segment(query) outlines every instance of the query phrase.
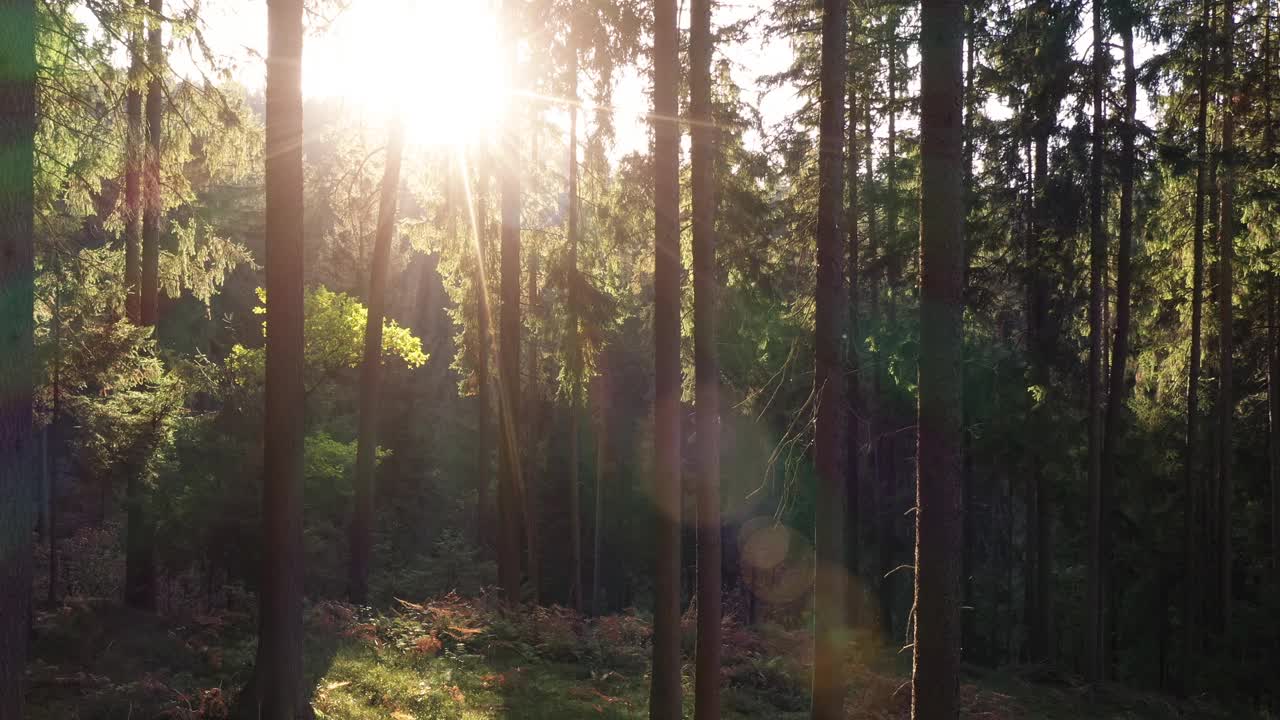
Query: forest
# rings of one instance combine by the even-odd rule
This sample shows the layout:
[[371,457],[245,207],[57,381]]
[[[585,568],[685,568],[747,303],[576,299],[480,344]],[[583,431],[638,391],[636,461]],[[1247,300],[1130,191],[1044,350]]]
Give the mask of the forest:
[[1280,104],[1275,0],[0,0],[0,720],[857,719],[1280,718]]

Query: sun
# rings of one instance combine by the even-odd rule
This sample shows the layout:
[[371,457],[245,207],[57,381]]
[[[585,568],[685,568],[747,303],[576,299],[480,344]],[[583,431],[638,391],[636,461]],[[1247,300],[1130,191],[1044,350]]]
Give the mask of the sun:
[[506,105],[508,82],[498,45],[499,21],[493,3],[487,0],[353,0],[322,33],[310,40],[304,60],[304,85],[308,96],[343,98],[370,115],[402,114],[409,143],[432,146],[460,146],[480,142],[491,136]]

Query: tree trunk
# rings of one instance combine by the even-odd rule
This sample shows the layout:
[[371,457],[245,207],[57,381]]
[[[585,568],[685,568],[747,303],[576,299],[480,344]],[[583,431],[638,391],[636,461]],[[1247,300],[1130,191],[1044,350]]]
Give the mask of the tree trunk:
[[350,559],[348,593],[350,602],[360,605],[368,603],[368,580],[372,551],[372,531],[374,508],[379,397],[382,365],[382,339],[391,249],[395,227],[401,168],[404,129],[398,117],[392,121],[386,153],[386,164],[382,183],[378,218],[372,259],[362,364],[360,370],[359,411],[353,509],[350,526]]
[[[580,230],[579,168],[578,159],[578,38],[576,25],[570,28],[571,55],[569,111],[570,115],[568,187],[569,203],[568,232],[569,253],[568,322],[568,364],[570,389],[569,470],[570,526],[570,591],[572,606],[580,613],[583,609],[582,546],[580,472],[582,353],[579,328],[578,263],[578,249]],[[598,585],[593,575],[593,586]]]
[[1194,680],[1193,666],[1201,646],[1200,617],[1203,605],[1202,585],[1203,581],[1202,562],[1204,539],[1201,524],[1203,489],[1198,478],[1200,448],[1198,423],[1199,417],[1199,387],[1201,374],[1204,270],[1207,179],[1208,169],[1207,117],[1209,102],[1210,37],[1212,21],[1212,0],[1202,0],[1200,63],[1198,75],[1198,106],[1196,140],[1196,183],[1193,216],[1192,308],[1184,467],[1184,487],[1185,577],[1183,604],[1184,646],[1183,691],[1189,691]]
[[[499,374],[500,378],[499,423],[500,428],[498,510],[499,538],[499,581],[507,604],[514,605],[520,603],[520,515],[521,461],[519,424],[520,420],[520,279],[520,235],[521,191],[518,170],[518,134],[514,126],[518,114],[509,106],[506,119],[504,160],[500,174],[501,218],[501,296],[499,339]],[[517,34],[509,17],[505,31],[507,47],[507,66],[512,73],[517,72],[516,47]],[[514,3],[509,0],[504,5],[508,12],[515,12]]]
[[[852,628],[864,622],[861,616],[863,594],[861,583],[856,581],[860,576],[860,500],[862,461],[863,416],[860,354],[863,341],[859,320],[860,263],[859,200],[858,112],[854,63],[849,62],[846,76],[848,99],[846,175],[847,189],[847,274],[849,298],[847,311],[848,339],[846,350],[846,400],[848,407],[846,435],[848,467],[846,485],[845,530],[844,545],[846,570],[851,581],[847,587],[846,600],[846,624]],[[851,26],[849,43],[852,50],[857,30]]]
[[600,616],[603,610],[601,597],[602,585],[601,571],[602,563],[601,558],[603,530],[603,492],[607,446],[608,413],[603,376],[603,366],[599,370],[602,376],[597,379],[596,403],[598,416],[595,443],[596,441],[594,504],[592,571],[592,593],[591,606],[593,615]]
[[1222,53],[1223,86],[1227,96],[1223,107],[1222,148],[1223,170],[1220,177],[1218,238],[1219,250],[1218,305],[1220,370],[1218,402],[1218,430],[1219,474],[1218,491],[1219,609],[1218,630],[1225,636],[1231,629],[1233,594],[1232,504],[1234,492],[1232,471],[1234,462],[1233,445],[1234,388],[1233,369],[1233,309],[1234,279],[1232,270],[1236,219],[1234,204],[1237,164],[1235,141],[1235,118],[1241,99],[1234,80],[1234,0],[1226,0],[1224,7],[1224,21]]
[[[52,317],[52,336],[54,347],[52,378],[52,408],[50,424],[46,429],[43,451],[45,458],[45,479],[47,510],[45,531],[47,536],[49,558],[47,602],[52,606],[58,601],[58,580],[60,576],[60,555],[57,543],[59,520],[57,504],[57,456],[63,447],[62,386],[63,347],[62,336],[62,269],[60,261],[55,261],[55,270],[57,276]],[[51,448],[55,456],[50,458]]]
[[[141,18],[136,25],[131,26],[129,33],[131,63],[128,77],[129,85],[126,95],[126,133],[125,204],[124,209],[125,231],[125,260],[126,316],[133,325],[141,325],[141,233],[142,211],[141,178],[144,161],[144,142],[142,94],[139,87],[146,69],[143,57]],[[138,12],[145,12],[148,0],[135,0]]]
[[964,204],[962,148],[963,98],[962,72],[963,0],[925,0],[922,6],[920,39],[921,67],[921,156],[920,344],[915,575],[915,632],[912,686],[912,720],[953,720],[959,716],[960,622],[960,575],[962,538],[962,391],[964,247]]
[[268,6],[268,49],[266,99],[266,270],[268,333],[266,347],[264,469],[263,496],[264,550],[259,617],[259,637],[255,669],[255,700],[261,720],[294,720],[304,715],[308,705],[303,697],[302,552],[304,400],[303,375],[303,111],[301,81],[303,38],[303,3],[299,0],[271,0]]
[[1090,299],[1088,314],[1090,333],[1088,365],[1088,495],[1089,499],[1085,655],[1084,662],[1087,679],[1094,683],[1103,680],[1105,675],[1103,608],[1103,579],[1105,575],[1103,551],[1104,514],[1101,469],[1104,390],[1101,383],[1103,276],[1106,254],[1106,241],[1103,224],[1103,183],[1105,60],[1102,27],[1103,0],[1093,0],[1092,146],[1090,172]]
[[472,280],[478,321],[476,348],[477,358],[477,436],[476,478],[477,492],[476,520],[477,524],[477,546],[483,548],[493,539],[489,534],[490,522],[488,494],[491,482],[490,437],[490,418],[492,403],[490,396],[490,373],[489,364],[492,342],[490,325],[491,311],[486,276],[488,260],[487,196],[485,189],[488,180],[485,166],[481,165],[477,187],[477,216],[475,220],[476,246],[476,265]]
[[721,713],[721,543],[719,374],[717,351],[717,300],[715,152],[716,144],[711,97],[711,62],[713,49],[711,0],[691,0],[689,69],[691,146],[692,232],[695,296],[694,311],[697,496],[697,603],[695,720],[719,720]]
[[147,52],[151,74],[147,87],[145,113],[146,117],[147,146],[144,179],[143,227],[142,232],[140,299],[141,306],[140,315],[142,325],[155,326],[158,318],[159,262],[160,225],[162,208],[161,165],[161,142],[163,115],[162,85],[165,62],[162,41],[162,26],[163,0],[150,0],[150,21]]
[[[150,0],[150,26],[148,32],[148,63],[151,69],[151,76],[147,86],[146,107],[147,143],[142,228],[140,317],[141,325],[155,327],[158,317],[158,281],[160,226],[162,203],[160,147],[163,115],[161,82],[164,63],[162,40],[162,24],[163,0]],[[155,527],[147,506],[145,479],[140,476],[144,468],[131,468],[126,491],[128,511],[126,544],[125,601],[128,606],[151,611],[156,610],[157,594],[157,577],[155,563]]]
[[538,348],[533,331],[535,318],[539,312],[539,257],[532,247],[528,256],[528,275],[527,298],[530,321],[528,348],[525,354],[527,382],[526,393],[523,403],[523,468],[518,489],[522,505],[522,521],[525,532],[525,560],[531,603],[540,604],[540,562],[538,534],[537,496],[533,480],[537,475],[539,446],[538,417],[541,401],[539,394],[538,371]]
[[676,720],[681,717],[680,577],[681,557],[681,448],[680,285],[681,281],[679,164],[680,160],[680,132],[678,124],[678,37],[676,0],[655,0],[653,53],[655,258],[654,296],[655,389],[654,426],[655,465],[654,470],[655,536],[654,623],[650,717],[654,720]]
[[6,68],[4,82],[0,82],[0,145],[6,157],[0,164],[0,230],[4,251],[0,253],[0,296],[5,297],[6,309],[0,316],[0,411],[0,499],[0,587],[0,718],[23,718],[24,674],[30,630],[32,572],[31,544],[34,497],[33,383],[35,376],[34,327],[34,136],[36,128],[35,53],[36,6],[28,0],[0,0],[0,67]]
[[[1123,40],[1125,116],[1121,128],[1122,150],[1120,171],[1121,191],[1117,261],[1115,323],[1101,463],[1101,487],[1108,500],[1115,496],[1116,470],[1115,452],[1121,431],[1121,416],[1127,395],[1127,362],[1131,307],[1133,224],[1137,83],[1134,56],[1133,25],[1121,14],[1122,20],[1117,23]],[[1104,514],[1101,553],[1104,558],[1110,554],[1110,520]],[[1104,582],[1110,589],[1111,604],[1115,605],[1118,598],[1118,578],[1108,570]],[[1110,501],[1104,503],[1104,508],[1110,506]]]
[[815,322],[815,390],[817,406],[815,437],[815,463],[818,482],[815,524],[814,651],[811,717],[815,720],[831,720],[844,717],[844,660],[847,573],[844,562],[844,533],[847,481],[846,404],[845,379],[840,355],[848,302],[843,279],[845,264],[841,225],[844,194],[844,127],[848,0],[823,0],[819,144],[819,194],[817,226],[817,272]]
[[[1050,289],[1048,259],[1044,247],[1048,230],[1049,200],[1047,194],[1049,137],[1052,119],[1037,118],[1034,140],[1031,233],[1028,244],[1031,278],[1028,332],[1030,347],[1032,382],[1047,394],[1051,392],[1050,364],[1052,360],[1053,344],[1049,316]],[[1029,554],[1027,585],[1028,649],[1032,661],[1049,661],[1049,642],[1052,613],[1052,578],[1051,517],[1044,457],[1040,445],[1032,443],[1030,482],[1026,499]],[[1047,412],[1041,399],[1039,414]]]
[[[879,389],[876,403],[879,428],[877,434],[877,482],[880,492],[880,602],[884,637],[891,639],[896,629],[894,620],[899,574],[893,571],[899,566],[898,547],[899,523],[902,517],[897,480],[897,408],[889,396]],[[887,55],[887,100],[886,109],[888,125],[886,142],[884,207],[886,228],[880,260],[884,276],[885,305],[883,318],[876,317],[882,336],[895,332],[896,316],[895,290],[899,282],[897,244],[898,221],[896,171],[897,153],[896,113],[898,84],[897,69],[898,49],[897,45],[898,9],[894,7],[891,18]],[[887,368],[887,364],[877,370],[879,379]]]
[[[1269,473],[1271,497],[1271,557],[1273,573],[1280,572],[1280,386],[1280,330],[1277,326],[1280,320],[1280,274],[1274,270],[1267,280],[1268,290],[1268,352],[1269,464]],[[1269,0],[1264,3],[1266,15],[1263,46],[1264,108],[1264,158],[1273,162],[1275,158],[1275,129],[1272,112],[1272,14]],[[1275,243],[1276,239],[1272,237],[1270,242]]]

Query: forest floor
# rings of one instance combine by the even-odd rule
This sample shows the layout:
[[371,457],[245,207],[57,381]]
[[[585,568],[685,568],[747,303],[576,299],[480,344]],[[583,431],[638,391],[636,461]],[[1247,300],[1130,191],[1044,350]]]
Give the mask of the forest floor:
[[[533,608],[510,614],[485,601],[450,597],[422,604],[402,602],[392,613],[373,613],[334,603],[321,603],[308,610],[306,663],[314,710],[319,719],[356,720],[635,718],[646,717],[649,626],[639,615],[625,614],[589,620],[561,608]],[[137,613],[103,601],[75,601],[36,617],[35,659],[30,666],[29,720],[217,720],[226,718],[231,693],[244,682],[253,660],[254,626],[249,615],[226,612],[179,621]],[[1243,717],[1202,704],[1116,690],[1093,692],[1070,680],[1031,683],[1015,673],[967,676],[961,690],[965,718],[1063,720],[1081,718],[1149,719]],[[808,702],[805,635],[771,626],[747,629],[726,618],[724,652],[724,718],[805,718]],[[907,718],[909,714],[908,670],[903,656],[879,655],[869,662],[849,661],[849,719]],[[692,714],[692,680],[686,673],[686,717]],[[686,618],[686,646],[692,645],[692,619]]]

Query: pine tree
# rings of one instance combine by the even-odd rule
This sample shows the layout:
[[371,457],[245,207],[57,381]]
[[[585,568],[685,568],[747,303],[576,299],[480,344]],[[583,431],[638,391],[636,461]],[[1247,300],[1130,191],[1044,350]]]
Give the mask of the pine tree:
[[[516,115],[512,107],[516,102],[513,96],[508,101],[507,126],[505,130],[505,151],[500,162],[499,185],[501,220],[501,300],[499,324],[499,476],[498,480],[499,580],[506,601],[513,606],[521,600],[520,574],[521,458],[519,423],[520,416],[520,301],[521,269],[520,265],[521,233],[520,227],[521,193],[518,163],[518,134],[513,126]],[[503,4],[508,16],[505,37],[508,67],[515,73],[517,34],[514,27],[517,3],[509,2]]]
[[960,576],[962,536],[961,452],[963,428],[962,391],[964,253],[963,124],[962,48],[964,3],[960,0],[926,0],[922,6],[920,39],[921,80],[920,346],[915,573],[915,602],[912,691],[912,720],[951,720],[959,716],[960,622]]
[[272,0],[268,7],[268,46],[266,100],[266,276],[268,332],[267,338],[264,429],[263,534],[264,549],[255,676],[241,706],[243,717],[265,720],[295,720],[306,716],[307,702],[303,699],[302,548],[302,498],[304,417],[303,256],[303,112],[301,74],[303,43],[303,0]]
[[693,238],[695,377],[697,508],[697,621],[695,713],[696,720],[716,720],[720,717],[721,595],[721,557],[719,371],[716,345],[718,277],[716,258],[715,133],[711,94],[712,0],[693,0],[691,6],[689,83],[691,96],[690,106]]
[[5,400],[0,406],[0,533],[0,718],[23,718],[24,678],[28,643],[32,577],[31,535],[35,494],[33,415],[32,398],[35,375],[34,330],[34,142],[36,127],[36,8],[30,0],[0,0],[0,67],[6,75],[0,85],[0,197],[0,394]]
[[827,720],[844,717],[843,653],[846,641],[845,628],[847,576],[844,560],[847,465],[845,381],[841,353],[847,297],[843,279],[844,239],[841,228],[843,198],[847,22],[848,0],[824,0],[822,7],[822,46],[820,88],[819,162],[819,189],[817,227],[817,282],[815,294],[815,395],[816,399],[815,460],[817,475],[817,513],[815,519],[814,655],[811,718]]
[[681,716],[680,599],[681,561],[681,449],[680,282],[681,278],[678,95],[679,86],[677,13],[675,0],[655,0],[653,40],[653,152],[655,235],[654,306],[655,391],[654,400],[654,476],[655,535],[654,616],[650,708],[650,720],[678,720]]
[[386,163],[382,183],[369,286],[367,318],[364,333],[364,351],[360,371],[359,412],[353,508],[350,526],[350,560],[348,586],[348,596],[351,603],[364,605],[368,599],[368,578],[372,548],[378,413],[382,358],[382,332],[387,303],[387,286],[392,242],[395,229],[404,136],[403,126],[398,118],[393,121],[386,149]]

